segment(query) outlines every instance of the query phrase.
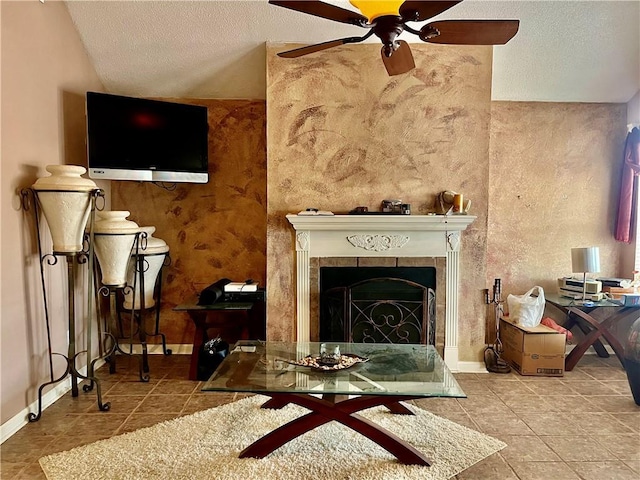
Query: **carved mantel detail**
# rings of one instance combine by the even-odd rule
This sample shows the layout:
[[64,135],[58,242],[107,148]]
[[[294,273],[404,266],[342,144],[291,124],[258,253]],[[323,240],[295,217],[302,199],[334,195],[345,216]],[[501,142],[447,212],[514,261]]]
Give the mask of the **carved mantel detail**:
[[401,248],[411,239],[407,236],[401,235],[384,235],[377,234],[373,235],[367,234],[359,234],[357,235],[351,235],[347,237],[348,241],[354,246],[370,251],[374,251],[379,252],[397,248]]
[[305,231],[297,233],[296,237],[297,241],[298,250],[302,250],[305,251],[308,249],[309,239],[309,232]]
[[454,251],[458,251],[459,250],[460,240],[460,232],[458,231],[454,231],[456,232],[451,232],[447,234],[447,240],[450,250]]

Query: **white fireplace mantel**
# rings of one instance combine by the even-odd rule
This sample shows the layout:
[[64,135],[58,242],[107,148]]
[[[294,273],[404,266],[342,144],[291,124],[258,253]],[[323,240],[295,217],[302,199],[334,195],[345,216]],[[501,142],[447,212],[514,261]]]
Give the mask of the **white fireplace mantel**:
[[297,301],[297,342],[310,341],[310,257],[446,257],[445,343],[444,360],[451,371],[458,371],[458,302],[460,235],[477,217],[466,215],[348,215],[319,216],[286,215],[296,232],[295,246],[297,259],[296,271]]

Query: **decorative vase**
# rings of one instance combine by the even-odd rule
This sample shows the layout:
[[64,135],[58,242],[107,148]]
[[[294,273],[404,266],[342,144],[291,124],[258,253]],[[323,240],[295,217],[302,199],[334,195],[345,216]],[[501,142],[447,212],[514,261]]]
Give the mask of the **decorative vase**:
[[126,220],[130,213],[129,211],[103,211],[97,213],[97,219],[94,226],[95,251],[101,271],[103,285],[113,287],[121,287],[126,285],[126,277],[128,264],[135,241],[140,229],[135,222]]
[[[154,291],[158,275],[164,263],[169,248],[165,241],[152,236],[156,229],[154,226],[146,226],[139,229],[147,235],[146,240],[142,240],[142,247],[147,247],[139,250],[138,254],[143,257],[144,264],[144,305],[145,309],[155,306]],[[132,286],[136,284],[135,297],[135,303],[132,289],[124,293],[124,300],[123,307],[128,310],[134,309],[139,310],[142,304],[141,285],[141,280],[139,271],[136,267],[136,257],[134,253],[130,260],[128,270],[128,285]],[[137,277],[134,278],[134,272]]]
[[51,176],[39,178],[32,186],[49,227],[53,243],[53,252],[62,254],[82,252],[83,238],[85,229],[90,212],[91,198],[90,192],[98,188],[92,180],[81,177],[86,171],[85,167],[72,165],[49,165],[45,167]]
[[634,322],[630,328],[625,347],[624,356],[625,362],[625,369],[634,400],[637,405],[640,405],[640,318]]

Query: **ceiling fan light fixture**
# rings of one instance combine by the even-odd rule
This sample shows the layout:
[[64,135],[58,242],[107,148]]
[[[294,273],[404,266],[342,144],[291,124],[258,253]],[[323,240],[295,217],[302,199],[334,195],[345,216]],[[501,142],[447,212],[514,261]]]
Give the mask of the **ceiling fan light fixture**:
[[404,0],[349,0],[354,7],[358,8],[363,15],[367,17],[369,22],[373,22],[377,18],[383,16],[400,16],[399,8],[404,2]]

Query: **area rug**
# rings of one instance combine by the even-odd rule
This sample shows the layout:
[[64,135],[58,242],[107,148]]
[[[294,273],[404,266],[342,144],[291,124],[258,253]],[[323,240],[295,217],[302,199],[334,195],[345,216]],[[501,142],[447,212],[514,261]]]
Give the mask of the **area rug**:
[[321,479],[396,480],[406,479],[445,480],[507,446],[502,442],[411,405],[415,415],[393,415],[383,407],[372,408],[359,413],[410,442],[417,449],[426,453],[433,463],[430,467],[401,465],[391,454],[363,436],[336,422],[330,422],[290,442],[263,459],[238,459],[238,453],[260,436],[309,411],[301,407],[289,405],[279,410],[259,409],[268,397],[256,395],[238,401],[66,451],[44,457],[39,460],[48,480],[97,479],[166,479],[285,480]]

